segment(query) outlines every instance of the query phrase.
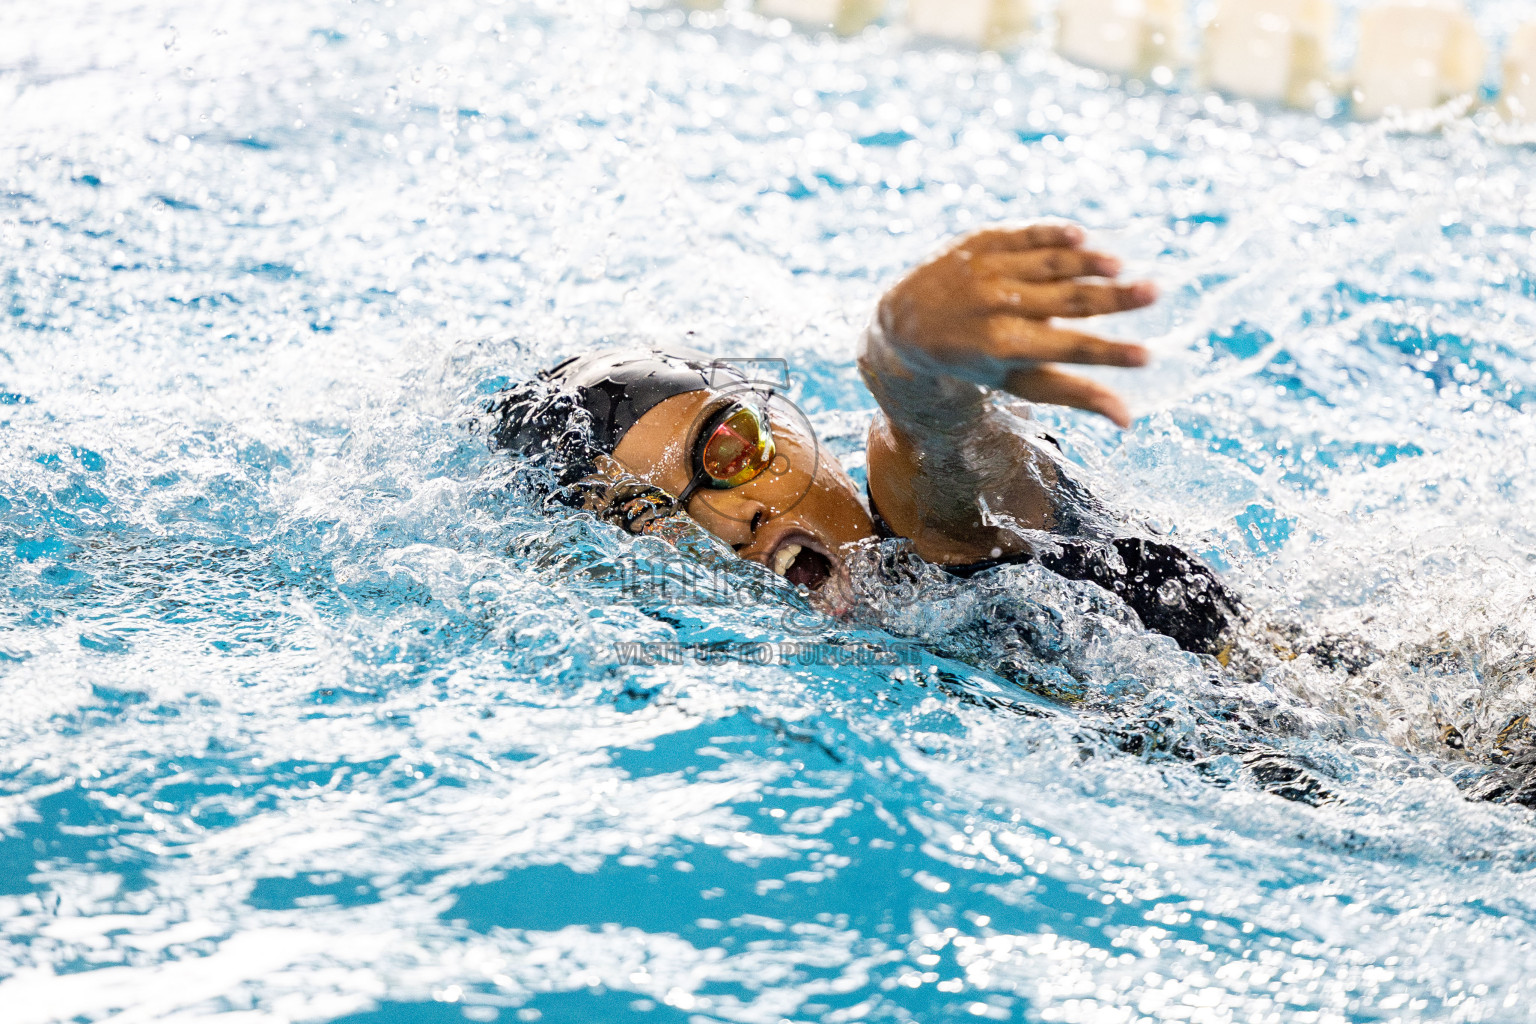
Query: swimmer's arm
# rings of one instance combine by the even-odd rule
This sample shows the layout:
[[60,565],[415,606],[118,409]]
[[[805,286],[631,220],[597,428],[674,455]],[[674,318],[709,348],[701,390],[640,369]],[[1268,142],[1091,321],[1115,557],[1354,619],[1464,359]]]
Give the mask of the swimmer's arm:
[[868,462],[871,492],[880,511],[895,531],[913,540],[922,555],[936,561],[960,564],[1027,548],[1017,529],[1051,529],[1055,477],[1054,461],[1027,437],[1016,412],[998,397],[1068,405],[1100,413],[1123,427],[1130,423],[1124,402],[1107,387],[1056,368],[1054,361],[1138,367],[1147,361],[1146,349],[1057,326],[1051,318],[1089,316],[1147,306],[1156,296],[1151,284],[1117,284],[1118,260],[1082,248],[1083,232],[1067,225],[1038,225],[1021,229],[985,231],[965,238],[938,258],[917,268],[885,294],[863,341],[860,371],[883,411],[870,429]]

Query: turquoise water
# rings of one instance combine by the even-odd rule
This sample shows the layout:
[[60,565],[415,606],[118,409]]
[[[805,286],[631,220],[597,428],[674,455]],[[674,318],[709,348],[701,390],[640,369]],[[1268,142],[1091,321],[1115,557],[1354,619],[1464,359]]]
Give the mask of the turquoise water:
[[[1536,595],[1533,157],[1486,113],[1447,117],[1428,135],[1118,83],[1033,50],[1009,59],[904,43],[888,32],[840,42],[738,14],[693,17],[620,3],[139,5],[74,1],[6,10],[0,69],[0,1021],[411,1024],[448,1022],[1339,1021],[1536,1020],[1532,811],[1465,800],[1507,723],[1536,698]],[[849,624],[821,618],[772,582],[757,605],[634,590],[625,569],[668,556],[585,520],[542,516],[468,427],[480,395],[598,340],[683,339],[722,354],[785,354],[817,430],[856,472],[871,407],[852,368],[855,335],[883,285],[950,235],[998,217],[1069,216],[1164,287],[1162,303],[1103,329],[1150,340],[1159,362],[1141,375],[1106,370],[1140,415],[1128,434],[1070,412],[1042,411],[1100,494],[1214,559],[1289,641],[1258,638],[1248,671],[1222,671],[1143,631],[1114,604],[1024,567],[965,585],[910,579]],[[636,665],[630,644],[773,643],[901,653],[897,664],[771,658]],[[1316,805],[1277,797],[1242,761],[1256,753],[1305,768],[1331,798]],[[1363,637],[1379,654],[1353,674],[1302,648],[1329,632]],[[1520,4],[1479,6],[1485,38],[1508,35]]]

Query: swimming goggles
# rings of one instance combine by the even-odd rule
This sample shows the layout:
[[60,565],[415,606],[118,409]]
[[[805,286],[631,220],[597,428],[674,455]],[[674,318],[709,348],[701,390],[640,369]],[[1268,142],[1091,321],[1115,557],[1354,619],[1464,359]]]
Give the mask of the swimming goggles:
[[757,477],[775,460],[776,450],[767,410],[769,393],[760,407],[740,402],[727,405],[709,418],[700,432],[693,451],[694,476],[678,497],[674,507],[683,511],[695,493],[706,485],[715,489],[727,489],[744,485]]

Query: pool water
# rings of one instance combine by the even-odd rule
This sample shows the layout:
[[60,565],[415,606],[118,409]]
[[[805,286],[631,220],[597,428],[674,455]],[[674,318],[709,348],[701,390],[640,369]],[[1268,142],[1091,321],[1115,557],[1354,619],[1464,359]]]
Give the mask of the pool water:
[[[610,2],[109,4],[66,0],[7,10],[0,64],[0,1021],[439,1024],[446,1022],[1515,1021],[1536,1019],[1536,825],[1528,808],[1465,800],[1536,696],[1534,155],[1487,111],[1449,112],[1423,132],[1113,80],[1032,49],[1008,58],[904,41],[887,30],[844,41],[753,18]],[[688,340],[717,354],[787,356],[801,407],[856,475],[872,406],[852,367],[856,334],[883,286],[950,236],[998,218],[1069,217],[1163,288],[1163,301],[1102,330],[1149,340],[1159,359],[1147,372],[1102,371],[1135,405],[1131,432],[1064,410],[1039,411],[1100,496],[1215,562],[1256,609],[1250,661],[1224,671],[1143,630],[1114,603],[1024,566],[966,584],[905,577],[851,621],[825,619],[772,580],[749,602],[635,588],[625,566],[676,564],[665,548],[569,514],[548,519],[470,426],[485,394],[599,341]],[[792,641],[797,650],[893,652],[899,657],[634,658],[633,653]],[[1488,1],[1474,11],[1496,50],[1524,5]],[[1314,649],[1326,636],[1356,637],[1373,655],[1351,667]],[[1301,769],[1317,788],[1288,800],[1263,762]]]

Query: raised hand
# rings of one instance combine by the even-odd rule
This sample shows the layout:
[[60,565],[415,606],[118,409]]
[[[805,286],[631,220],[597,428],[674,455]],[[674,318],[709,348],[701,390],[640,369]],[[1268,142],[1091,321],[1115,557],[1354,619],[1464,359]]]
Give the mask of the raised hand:
[[1149,358],[1146,348],[1056,326],[1052,318],[1078,318],[1145,307],[1157,298],[1151,282],[1116,283],[1121,264],[1114,257],[1082,248],[1084,233],[1072,225],[1042,224],[1015,229],[987,229],[964,238],[939,257],[916,268],[882,297],[878,317],[886,341],[914,370],[959,378],[1038,402],[1060,404],[1100,413],[1124,428],[1130,424],[1127,407],[1117,394],[1097,382],[1062,371],[1052,363],[1094,364],[1133,367],[1145,365]]

